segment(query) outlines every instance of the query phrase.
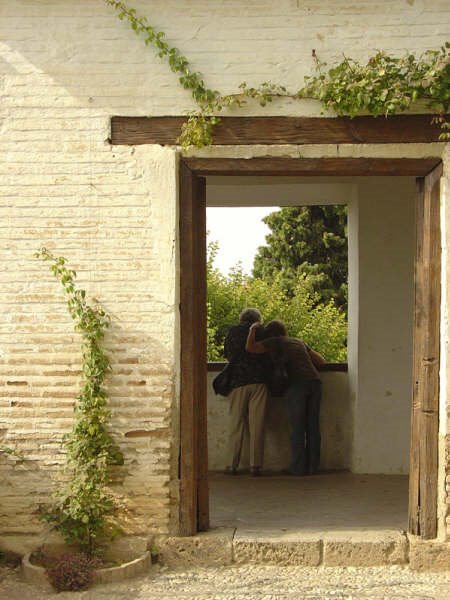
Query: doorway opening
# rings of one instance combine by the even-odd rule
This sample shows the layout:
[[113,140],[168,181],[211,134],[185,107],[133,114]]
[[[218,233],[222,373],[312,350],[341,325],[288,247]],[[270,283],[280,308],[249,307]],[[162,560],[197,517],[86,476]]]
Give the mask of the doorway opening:
[[[429,482],[437,473],[437,450],[421,450],[417,441],[424,429],[437,435],[437,408],[438,372],[427,367],[426,377],[435,380],[434,393],[425,390],[422,359],[426,345],[434,338],[435,347],[430,355],[439,363],[439,314],[435,312],[439,304],[439,271],[428,262],[430,253],[440,254],[430,230],[439,226],[439,213],[424,206],[434,207],[440,192],[436,188],[437,175],[425,177],[439,161],[418,161],[373,159],[345,159],[334,161],[332,174],[327,159],[315,159],[314,170],[308,160],[280,159],[251,159],[247,161],[212,159],[185,159],[180,167],[181,305],[182,340],[181,454],[180,473],[181,485],[180,532],[189,535],[208,528],[210,523],[207,453],[207,412],[205,238],[205,216],[208,190],[225,184],[216,178],[226,178],[228,183],[244,174],[249,186],[256,183],[256,177],[273,178],[278,186],[287,178],[286,185],[307,187],[312,185],[351,186],[353,195],[349,207],[349,221],[357,224],[350,242],[350,271],[349,322],[348,404],[352,429],[348,459],[351,473],[404,476],[410,469],[409,530],[414,533],[414,527],[425,537],[433,537],[433,501]],[[425,416],[424,407],[433,402],[436,417],[433,426]],[[431,284],[431,297],[426,296],[423,287],[425,279]],[[387,197],[382,185],[390,187],[392,194]],[[413,426],[410,445],[409,425],[411,414]],[[403,207],[399,201],[403,196],[408,199]],[[438,441],[427,435],[431,446]],[[377,489],[384,488],[380,480]],[[399,254],[391,253],[394,246]],[[380,426],[384,432],[380,439]]]
[[[351,422],[351,406],[348,385],[346,346],[347,334],[346,299],[348,263],[346,224],[347,203],[354,193],[352,184],[321,181],[307,181],[277,178],[248,178],[230,177],[224,183],[223,178],[208,178],[206,183],[208,240],[221,239],[220,247],[208,248],[207,282],[208,324],[208,452],[209,472],[222,473],[229,462],[228,447],[229,398],[217,397],[212,390],[212,378],[225,366],[223,354],[224,340],[230,326],[238,323],[240,311],[249,306],[259,308],[265,324],[274,318],[285,322],[289,336],[303,339],[312,348],[326,358],[327,363],[322,374],[324,397],[321,413],[322,448],[321,453],[321,471],[350,470]],[[286,404],[282,398],[269,396],[266,406],[263,475],[279,473],[288,468],[290,461],[289,422]],[[249,439],[247,430],[243,441],[238,474],[249,473]],[[261,215],[267,215],[271,228],[264,226],[256,241],[264,247],[258,251],[256,245],[250,246],[254,231],[259,229]],[[234,263],[246,250],[250,255],[244,258],[245,271]],[[224,249],[224,256],[217,269],[211,259]],[[281,206],[261,206],[262,201],[273,204],[276,200]],[[265,234],[270,233],[271,243],[265,247]],[[230,274],[225,271],[224,265],[233,267]],[[239,226],[246,238],[241,242]],[[252,274],[254,254],[256,269]]]

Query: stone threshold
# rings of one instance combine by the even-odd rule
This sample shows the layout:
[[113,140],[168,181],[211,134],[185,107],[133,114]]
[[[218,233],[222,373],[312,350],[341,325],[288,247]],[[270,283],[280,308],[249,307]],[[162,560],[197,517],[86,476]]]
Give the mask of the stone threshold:
[[414,570],[437,571],[450,570],[450,542],[425,541],[400,531],[386,530],[362,530],[325,532],[320,534],[304,532],[244,531],[234,528],[216,528],[191,537],[175,537],[156,539],[155,543],[159,550],[160,563],[173,567],[204,566],[215,566],[237,564],[258,564],[313,567],[326,566],[358,567],[407,565]]

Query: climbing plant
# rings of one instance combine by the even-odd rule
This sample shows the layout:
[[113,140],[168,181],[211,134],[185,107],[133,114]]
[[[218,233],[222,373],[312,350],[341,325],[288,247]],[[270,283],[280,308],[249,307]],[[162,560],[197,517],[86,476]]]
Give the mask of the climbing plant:
[[145,16],[138,17],[135,8],[130,8],[123,2],[119,0],[105,0],[106,4],[117,10],[119,19],[128,21],[133,30],[144,37],[145,44],[153,46],[156,50],[159,57],[167,61],[171,70],[178,75],[179,82],[183,88],[190,90],[193,99],[199,108],[190,115],[187,122],[183,125],[179,140],[183,147],[193,146],[200,147],[212,144],[212,128],[221,120],[214,114],[221,111],[226,107],[240,106],[241,100],[233,95],[223,95],[218,91],[207,87],[200,73],[192,69],[187,58],[181,54],[178,48],[171,47],[165,39],[165,33],[158,30],[150,24]]
[[107,488],[110,478],[110,467],[114,464],[123,464],[123,456],[107,430],[110,415],[104,383],[110,364],[103,345],[103,339],[111,317],[99,306],[92,306],[87,302],[85,290],[76,288],[76,272],[66,266],[66,258],[55,256],[45,248],[41,248],[34,256],[50,264],[51,271],[60,282],[67,299],[67,306],[76,331],[80,332],[82,340],[82,387],[75,406],[75,418],[72,431],[63,439],[67,457],[65,466],[66,484],[57,494],[55,505],[43,512],[43,518],[56,527],[67,543],[78,545],[83,551],[92,554],[102,539],[113,531],[108,517],[113,513],[114,505]]
[[291,94],[284,85],[265,82],[256,87],[251,87],[245,82],[240,84],[238,94],[222,95],[219,91],[208,88],[199,72],[191,69],[188,59],[166,41],[164,32],[158,31],[150,24],[145,16],[139,17],[134,8],[130,8],[121,0],[104,0],[106,4],[115,9],[121,20],[127,20],[136,34],[144,36],[145,44],[154,46],[160,58],[167,60],[171,70],[179,75],[179,83],[190,92],[199,109],[190,114],[183,125],[178,141],[183,148],[208,146],[212,143],[214,126],[221,121],[217,114],[225,108],[238,108],[244,104],[244,97],[256,98],[263,107],[277,96],[287,96],[298,99],[305,98],[318,99],[325,108],[333,109],[339,115],[354,116],[364,111],[374,116],[394,114],[405,111],[413,103],[419,100],[425,100],[436,115],[433,119],[440,123],[442,130],[440,140],[450,140],[450,123],[445,119],[450,103],[450,74],[449,43],[438,50],[429,50],[418,57],[408,51],[403,57],[393,57],[380,50],[365,64],[346,57],[337,65],[326,71],[326,64],[318,59],[314,50],[312,52],[315,63],[316,75],[305,77],[305,86]]
[[[450,102],[450,63],[448,50],[450,43],[446,43],[440,50],[430,50],[418,57],[410,52],[399,58],[391,56],[382,51],[377,52],[366,64],[344,57],[343,61],[327,71],[325,63],[320,61],[313,51],[317,75],[305,78],[305,86],[297,92],[297,98],[314,98],[320,100],[326,108],[332,108],[338,115],[347,115],[352,117],[361,112],[367,112],[374,116],[394,114],[405,111],[416,101],[425,100],[430,108],[437,112],[443,124]],[[448,131],[448,124],[443,128]]]

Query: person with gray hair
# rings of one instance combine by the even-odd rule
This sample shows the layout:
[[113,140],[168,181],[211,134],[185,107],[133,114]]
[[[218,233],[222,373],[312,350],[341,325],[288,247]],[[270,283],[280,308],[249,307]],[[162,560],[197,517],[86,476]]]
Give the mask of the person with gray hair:
[[246,352],[245,347],[251,324],[261,323],[261,313],[255,308],[246,308],[240,313],[239,324],[231,327],[226,337],[224,347],[224,355],[229,361],[231,368],[231,391],[229,395],[229,432],[228,465],[225,472],[233,475],[237,474],[240,461],[245,429],[248,422],[250,458],[250,471],[253,476],[260,476],[263,463],[265,418],[268,389],[266,385],[267,363],[265,357]]

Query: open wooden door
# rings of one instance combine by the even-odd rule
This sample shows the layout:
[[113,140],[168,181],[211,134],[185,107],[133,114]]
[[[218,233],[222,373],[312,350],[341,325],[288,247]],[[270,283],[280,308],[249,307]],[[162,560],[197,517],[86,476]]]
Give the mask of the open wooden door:
[[181,356],[180,406],[180,461],[179,465],[180,485],[180,535],[193,535],[200,531],[207,530],[209,526],[209,507],[207,441],[207,409],[206,404],[207,392],[206,321],[206,191],[205,178],[198,176],[182,162],[180,166],[180,282]]
[[440,179],[442,175],[442,164],[434,168],[428,175],[417,179],[416,212],[416,248],[413,380],[413,397],[411,435],[410,475],[409,492],[409,532],[428,540],[437,536],[437,488],[438,454],[439,380],[440,346],[441,252],[440,221]]

